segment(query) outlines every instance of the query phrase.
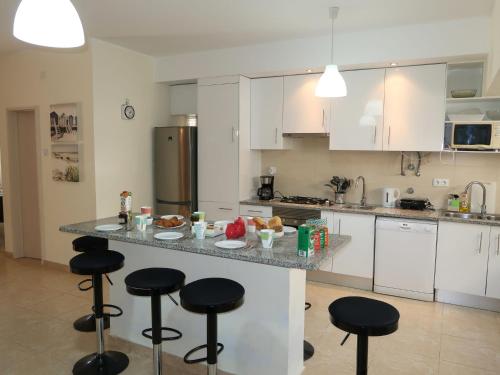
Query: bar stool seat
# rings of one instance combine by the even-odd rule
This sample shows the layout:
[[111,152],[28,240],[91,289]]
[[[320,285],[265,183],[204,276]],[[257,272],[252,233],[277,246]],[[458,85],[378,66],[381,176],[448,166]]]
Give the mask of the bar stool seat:
[[245,291],[242,285],[234,281],[223,278],[207,278],[192,282],[184,287],[180,292],[181,304],[185,309],[193,312],[205,314],[209,312],[224,313],[235,309],[243,304]]
[[73,250],[77,252],[97,251],[101,251],[108,250],[108,239],[104,238],[97,237],[91,236],[83,236],[77,238],[72,241]]
[[102,274],[115,271],[123,267],[124,263],[124,256],[118,252],[110,250],[99,252],[93,251],[81,253],[70,260],[70,269],[72,273],[83,275],[91,275],[94,295],[94,312],[96,325],[97,345],[97,352],[93,353],[82,358],[76,362],[73,368],[73,374],[78,375],[96,375],[101,374],[112,375],[119,374],[127,368],[129,361],[128,357],[121,352],[104,350],[104,307],[113,307],[118,309],[120,313],[109,316],[118,316],[122,314],[121,308],[111,305],[103,304]]
[[[190,364],[207,361],[208,367],[208,375],[214,375],[217,373],[217,356],[224,350],[224,345],[217,342],[217,314],[231,311],[243,305],[245,290],[242,285],[232,280],[221,278],[207,278],[195,281],[182,288],[180,292],[181,304],[186,310],[207,315],[207,343],[191,349],[184,357],[184,362]],[[191,355],[205,347],[208,355],[202,358],[190,359]]]
[[[105,238],[90,236],[82,236],[73,240],[72,243],[73,250],[77,252],[106,251],[108,250],[108,240]],[[94,314],[87,314],[74,321],[73,325],[76,330],[82,332],[96,332],[96,326]],[[78,289],[81,291],[87,291],[92,289],[92,278],[87,278],[78,283]],[[106,314],[104,316],[104,329],[108,329],[110,326],[110,316]],[[105,275],[111,285],[111,281],[107,275]]]
[[355,334],[358,336],[357,349],[357,375],[363,375],[367,374],[368,353],[368,337],[389,335],[397,330],[400,316],[398,310],[391,305],[385,302],[363,297],[355,297],[354,296],[340,298],[331,303],[328,309],[331,323],[338,328],[348,333],[342,345],[350,334]]
[[[167,327],[162,327],[161,316],[161,295],[167,294],[176,305],[179,304],[169,294],[179,290],[184,284],[185,278],[185,274],[179,270],[167,268],[148,268],[135,271],[130,274],[125,278],[125,282],[127,290],[130,294],[138,296],[147,296],[151,297],[151,314],[152,328],[147,328],[142,331],[142,335],[147,338],[152,339],[153,345],[153,353],[154,375],[160,375],[162,372],[162,342],[180,339],[183,333],[175,329]],[[176,334],[173,336],[163,337],[161,332],[170,332]]]
[[104,252],[92,252],[88,253],[86,252],[73,257],[70,261],[70,268],[72,273],[83,275],[94,275],[114,272],[122,268],[124,264],[124,256],[118,252],[109,250]]

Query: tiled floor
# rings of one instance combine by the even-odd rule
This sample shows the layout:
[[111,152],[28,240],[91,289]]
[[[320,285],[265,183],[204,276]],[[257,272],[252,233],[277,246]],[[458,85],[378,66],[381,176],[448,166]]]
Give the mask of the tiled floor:
[[[306,313],[306,338],[317,348],[314,357],[306,363],[305,375],[338,374],[351,375],[355,373],[355,337],[351,337],[343,347],[339,345],[345,334],[329,324],[327,312],[327,305],[336,298],[347,295],[364,295],[388,301],[399,309],[401,316],[399,331],[389,336],[370,339],[369,358],[369,375],[413,374],[472,375],[500,373],[500,314],[436,303],[426,303],[322,284],[308,283],[307,298],[313,305]],[[79,333],[72,329],[72,321],[87,312],[92,294],[79,292],[74,286],[82,278],[66,272],[42,266],[32,260],[12,260],[0,252],[0,374],[5,375],[49,375],[70,374],[73,363],[81,357],[95,350],[95,335]],[[130,366],[123,374],[151,374],[151,350],[106,336],[108,348],[125,352],[130,358]],[[201,366],[184,365],[181,360],[168,357],[166,373],[175,374],[206,374]]]

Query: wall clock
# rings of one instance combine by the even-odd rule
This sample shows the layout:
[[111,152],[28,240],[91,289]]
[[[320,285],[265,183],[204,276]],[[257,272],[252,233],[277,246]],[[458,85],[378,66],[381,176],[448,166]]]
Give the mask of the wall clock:
[[121,115],[122,119],[126,120],[130,120],[134,119],[135,115],[135,110],[134,106],[131,105],[127,99],[123,105],[121,107]]

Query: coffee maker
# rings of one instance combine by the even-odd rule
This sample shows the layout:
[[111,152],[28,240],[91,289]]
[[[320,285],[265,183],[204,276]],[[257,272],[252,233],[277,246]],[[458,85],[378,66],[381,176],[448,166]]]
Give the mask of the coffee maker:
[[260,176],[261,186],[257,191],[257,194],[260,200],[270,200],[274,198],[274,176],[268,175],[264,176]]

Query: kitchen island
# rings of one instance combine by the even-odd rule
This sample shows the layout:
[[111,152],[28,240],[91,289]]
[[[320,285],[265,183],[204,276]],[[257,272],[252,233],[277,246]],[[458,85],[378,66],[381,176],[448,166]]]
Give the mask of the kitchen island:
[[[296,255],[297,234],[276,240],[272,250],[263,249],[255,234],[247,234],[247,247],[240,250],[222,250],[214,244],[225,236],[196,241],[190,233],[189,224],[178,230],[184,233],[183,239],[172,241],[161,241],[154,238],[154,234],[164,230],[149,226],[146,232],[121,230],[113,232],[99,232],[94,229],[97,225],[117,222],[117,217],[63,226],[59,229],[64,232],[108,238],[110,249],[121,252],[125,257],[125,267],[111,275],[114,285],[110,287],[110,303],[120,306],[124,311],[123,316],[112,320],[110,334],[144,346],[151,346],[151,342],[140,334],[142,330],[151,326],[150,298],[128,295],[123,280],[131,272],[146,267],[167,267],[179,269],[186,274],[186,283],[205,277],[225,277],[239,282],[245,289],[245,302],[240,308],[219,317],[218,337],[225,347],[218,359],[220,369],[234,374],[299,375],[303,369],[304,310],[305,302],[306,270],[315,270],[332,257],[334,252],[350,241],[350,237],[331,235],[329,247],[309,258],[303,258]],[[204,316],[189,312],[174,304],[167,298],[162,299],[163,326],[174,327],[183,333],[182,339],[165,343],[162,350],[182,358],[191,348],[206,343],[206,322]],[[172,296],[178,300],[178,293]],[[325,321],[328,316],[325,310]]]

